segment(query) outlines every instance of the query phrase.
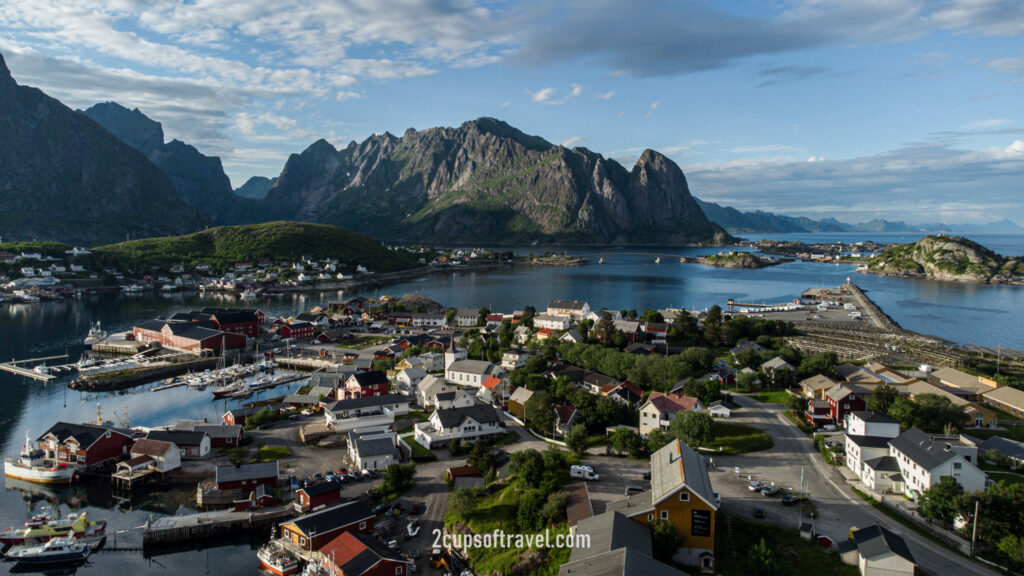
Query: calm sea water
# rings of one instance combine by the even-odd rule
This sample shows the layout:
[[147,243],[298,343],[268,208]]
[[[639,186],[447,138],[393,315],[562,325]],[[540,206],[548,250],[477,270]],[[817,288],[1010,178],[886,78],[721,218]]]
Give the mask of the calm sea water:
[[[854,274],[853,267],[796,262],[759,270],[731,270],[679,263],[677,258],[711,253],[716,249],[577,249],[568,252],[591,257],[595,263],[573,268],[517,268],[483,273],[453,271],[382,288],[366,295],[422,293],[448,306],[488,307],[507,312],[530,304],[542,309],[552,298],[575,298],[612,309],[682,307],[700,309],[732,298],[739,302],[772,303],[792,300],[808,287],[835,286],[851,276],[893,318],[906,328],[956,341],[1024,349],[1024,332],[1019,325],[1019,311],[1024,309],[1024,287],[972,285],[905,280]],[[209,393],[180,388],[161,392],[90,394],[68,390],[62,380],[44,385],[0,372],[0,442],[6,455],[15,454],[27,433],[36,438],[58,419],[76,422],[94,420],[99,403],[106,418],[119,417],[126,407],[132,423],[148,426],[166,424],[181,418],[219,418],[226,404],[211,401]],[[206,305],[233,305],[237,299],[210,296],[149,294],[144,296],[90,295],[76,301],[0,306],[0,358],[26,358],[68,353],[74,361],[83,353],[81,343],[92,321],[101,320],[107,330],[124,330],[140,320]],[[184,496],[157,493],[131,505],[116,502],[103,482],[67,491],[51,491],[6,480],[0,496],[0,525],[18,525],[44,507],[59,506],[65,514],[72,508],[88,510],[92,517],[108,519],[110,533],[118,532],[117,547],[139,546],[142,538],[136,529],[151,515],[189,513]],[[139,573],[196,574],[254,574],[258,564],[251,546],[242,544],[144,559],[139,553],[99,552],[79,574]],[[270,314],[291,314],[356,294],[331,293],[268,298],[258,305]],[[1024,239],[1005,236],[1001,243],[988,242],[993,248],[1011,253],[1024,253]],[[813,241],[837,241],[834,234]],[[545,249],[528,247],[516,250],[521,253]],[[273,390],[263,394],[278,395],[286,390]],[[0,573],[12,566],[3,564]]]

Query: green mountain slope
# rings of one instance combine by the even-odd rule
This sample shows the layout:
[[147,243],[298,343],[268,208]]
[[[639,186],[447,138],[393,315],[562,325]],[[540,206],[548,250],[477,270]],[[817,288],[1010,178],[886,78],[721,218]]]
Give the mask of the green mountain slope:
[[927,236],[915,243],[892,246],[869,262],[867,272],[884,275],[920,277],[939,280],[987,283],[1024,283],[1024,261],[1020,258],[1010,258],[1004,257],[966,238],[949,236]]

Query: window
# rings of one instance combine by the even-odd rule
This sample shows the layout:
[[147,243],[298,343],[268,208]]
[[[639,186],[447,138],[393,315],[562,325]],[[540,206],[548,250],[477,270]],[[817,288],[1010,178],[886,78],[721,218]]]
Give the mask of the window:
[[395,574],[398,575],[402,574],[402,566],[397,566],[395,570]]
[[647,518],[649,522],[653,521],[654,519],[654,515],[652,514],[648,514]]
[[679,495],[679,500],[684,502],[688,502],[689,500],[689,493],[684,491],[681,491]]
[[359,528],[360,530],[364,530],[366,527],[366,521],[362,521],[361,523],[360,521]]
[[662,511],[661,510],[660,515],[661,520],[668,520],[668,511]]
[[954,462],[953,464],[953,468],[954,470],[958,470],[962,468],[962,464],[958,462]]

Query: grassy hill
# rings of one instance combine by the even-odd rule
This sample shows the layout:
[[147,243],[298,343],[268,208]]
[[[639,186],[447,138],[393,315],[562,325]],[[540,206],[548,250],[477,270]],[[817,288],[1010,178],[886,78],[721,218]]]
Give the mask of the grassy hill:
[[936,279],[974,282],[1019,283],[1024,272],[1024,263],[1018,258],[1006,258],[966,238],[949,236],[926,236],[917,242],[903,245],[892,246],[868,263],[868,272],[886,275],[918,276]]
[[123,268],[146,268],[155,266],[167,268],[176,264],[192,265],[203,263],[228,265],[238,262],[253,262],[264,260],[291,262],[306,256],[315,259],[336,258],[343,270],[350,271],[360,264],[374,272],[386,272],[414,267],[417,263],[410,254],[389,250],[378,241],[347,229],[327,225],[280,221],[251,225],[218,227],[186,235],[135,240],[94,248],[93,253],[105,264],[117,265]]

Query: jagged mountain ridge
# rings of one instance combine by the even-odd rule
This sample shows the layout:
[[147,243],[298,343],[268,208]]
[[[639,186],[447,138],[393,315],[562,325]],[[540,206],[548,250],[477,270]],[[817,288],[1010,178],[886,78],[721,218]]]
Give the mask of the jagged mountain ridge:
[[517,243],[536,240],[581,243],[633,244],[676,244],[721,243],[733,240],[720,227],[708,221],[689,192],[684,174],[672,160],[647,149],[630,172],[616,162],[583,148],[568,149],[528,135],[494,118],[481,118],[456,128],[409,129],[401,138],[385,133],[339,149],[320,139],[300,154],[293,154],[264,200],[266,212],[276,218],[315,221],[349,227],[384,239],[401,241]]
[[148,117],[137,109],[131,110],[113,101],[94,105],[81,113],[97,122],[130,146],[142,153],[167,175],[176,191],[188,203],[206,215],[217,225],[247,219],[245,212],[252,209],[251,203],[235,194],[224,171],[220,158],[203,155],[194,147],[176,139],[165,143],[162,125]]
[[233,191],[235,194],[242,197],[257,200],[263,199],[272,186],[276,183],[278,177],[270,178],[259,176],[252,176],[241,186]]
[[77,113],[36,88],[17,85],[0,54],[0,147],[0,228],[0,235],[9,240],[27,239],[54,240],[85,244],[122,240],[127,236],[136,237],[186,233],[197,230],[209,222],[205,217],[181,199],[166,176],[148,159],[89,118]]

